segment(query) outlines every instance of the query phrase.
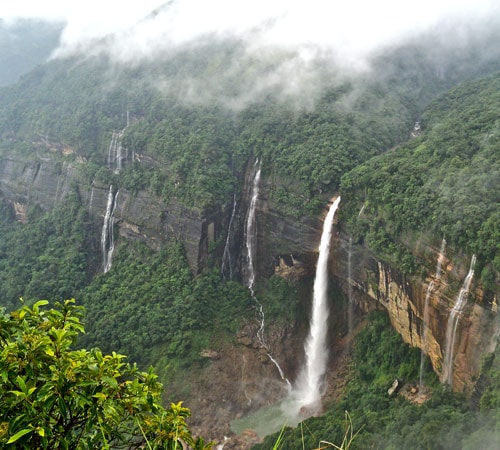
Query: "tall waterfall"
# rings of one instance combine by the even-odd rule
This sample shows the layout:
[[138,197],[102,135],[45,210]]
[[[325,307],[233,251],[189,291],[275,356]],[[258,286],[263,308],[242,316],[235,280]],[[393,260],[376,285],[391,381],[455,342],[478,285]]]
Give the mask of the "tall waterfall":
[[471,259],[470,268],[468,273],[464,281],[463,285],[458,294],[448,320],[446,336],[446,347],[444,359],[444,371],[443,371],[445,382],[451,386],[453,382],[453,365],[454,349],[458,324],[462,312],[465,306],[471,283],[473,278],[476,259],[474,254]]
[[442,262],[444,257],[444,253],[446,244],[446,241],[443,237],[441,244],[440,250],[437,261],[436,272],[433,280],[430,281],[426,294],[424,305],[423,323],[423,327],[421,339],[422,339],[422,343],[419,380],[419,386],[422,387],[423,385],[423,377],[425,361],[425,356],[427,353],[427,341],[428,337],[429,317],[429,305],[430,297],[435,287],[435,282],[439,281],[441,277],[442,267]]
[[299,383],[296,389],[297,398],[299,407],[305,407],[311,411],[321,408],[322,380],[326,371],[328,356],[326,345],[329,312],[328,305],[328,263],[334,216],[341,200],[340,195],[332,204],[325,219],[320,244],[313,291],[313,300],[310,332],[305,344],[306,364],[305,368],[299,379]]
[[266,351],[267,355],[270,360],[277,368],[282,380],[286,382],[288,387],[291,387],[289,380],[284,375],[284,373],[278,362],[274,359],[270,352],[264,336],[265,322],[265,316],[263,306],[258,300],[255,294],[254,289],[255,275],[254,260],[256,253],[257,236],[256,217],[256,208],[259,192],[259,188],[261,172],[261,162],[257,159],[254,166],[255,172],[252,185],[251,198],[246,221],[245,236],[247,255],[244,269],[245,283],[250,291],[253,300],[254,300],[259,319],[259,327],[257,333],[257,338],[260,344]]
[[230,244],[235,213],[236,213],[237,200],[236,199],[236,191],[233,197],[233,204],[232,211],[230,219],[228,226],[228,231],[223,254],[222,258],[221,271],[223,278],[226,279],[226,268],[228,269],[229,275],[229,280],[232,280],[233,276],[233,267],[230,248]]
[[256,160],[255,165],[255,173],[252,186],[251,199],[248,211],[245,234],[246,234],[246,247],[247,253],[245,269],[244,273],[245,277],[246,285],[250,290],[253,296],[253,287],[255,280],[254,259],[256,248],[257,235],[256,230],[256,219],[255,214],[257,201],[259,193],[259,187],[261,172],[261,165],[259,160]]
[[110,185],[107,202],[101,235],[101,245],[103,260],[103,268],[104,274],[110,270],[112,263],[112,259],[114,248],[114,233],[113,229],[114,215],[117,204],[117,200],[119,192],[113,193],[113,186]]
[[[118,173],[122,170],[124,163],[128,163],[128,149],[123,147],[121,143],[124,133],[128,125],[128,111],[127,113],[127,126],[123,130],[119,131],[113,131],[110,144],[108,150],[108,156],[107,158],[108,168],[112,170],[116,173]],[[132,153],[132,162],[135,158]]]

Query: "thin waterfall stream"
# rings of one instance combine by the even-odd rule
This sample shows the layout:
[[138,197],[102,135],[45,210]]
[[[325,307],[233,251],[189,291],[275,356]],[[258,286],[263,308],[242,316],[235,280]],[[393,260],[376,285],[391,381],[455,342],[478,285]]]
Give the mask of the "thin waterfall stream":
[[110,185],[108,196],[106,209],[101,234],[101,247],[103,259],[103,272],[106,273],[111,269],[114,249],[114,232],[113,228],[114,220],[114,215],[116,208],[119,191],[114,194],[112,185]]
[[254,260],[256,252],[257,237],[256,216],[256,207],[258,198],[261,173],[261,162],[257,159],[254,166],[255,172],[253,179],[251,195],[251,200],[249,206],[246,224],[245,235],[246,248],[247,252],[246,263],[244,269],[245,283],[250,291],[253,300],[254,300],[259,319],[259,328],[257,332],[257,338],[260,345],[264,348],[269,359],[276,367],[282,380],[286,383],[289,389],[292,387],[289,381],[285,376],[281,367],[274,357],[270,353],[268,344],[265,340],[264,332],[265,328],[265,316],[263,306],[257,298],[254,291],[255,275]]
[[234,219],[237,205],[236,192],[234,192],[233,199],[233,204],[232,211],[230,219],[228,226],[228,231],[222,258],[221,271],[223,278],[226,279],[226,267],[228,268],[229,276],[229,280],[233,280],[233,267],[230,248],[231,238]]
[[446,346],[444,360],[444,369],[443,373],[445,382],[452,387],[453,381],[453,373],[454,351],[457,329],[459,320],[465,306],[471,283],[473,278],[476,259],[476,255],[472,255],[469,271],[459,292],[449,316],[446,335]]

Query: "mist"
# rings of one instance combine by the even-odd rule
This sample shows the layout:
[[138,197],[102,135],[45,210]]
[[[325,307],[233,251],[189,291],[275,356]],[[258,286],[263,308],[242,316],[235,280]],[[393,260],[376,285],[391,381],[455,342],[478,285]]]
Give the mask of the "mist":
[[[436,65],[436,72],[451,71],[446,59],[473,47],[482,53],[482,59],[492,59],[498,56],[498,35],[486,37],[489,30],[500,29],[500,4],[494,0],[424,0],[414,3],[391,0],[336,2],[293,0],[260,0],[232,2],[228,0],[205,2],[198,0],[146,0],[129,5],[113,0],[102,2],[66,2],[46,1],[43,5],[25,0],[16,5],[0,6],[0,15],[12,17],[31,15],[48,19],[65,17],[66,25],[52,58],[85,57],[104,55],[119,66],[131,67],[160,62],[167,64],[182,55],[195,55],[203,63],[194,67],[189,63],[168,75],[159,71],[150,81],[163,91],[176,94],[186,102],[207,103],[215,100],[233,109],[240,109],[254,100],[270,93],[307,108],[312,108],[325,83],[342,83],[347,79],[373,77],[373,68],[388,74],[393,69],[380,63],[399,46],[422,47],[414,56]],[[431,35],[433,42],[421,43]]]

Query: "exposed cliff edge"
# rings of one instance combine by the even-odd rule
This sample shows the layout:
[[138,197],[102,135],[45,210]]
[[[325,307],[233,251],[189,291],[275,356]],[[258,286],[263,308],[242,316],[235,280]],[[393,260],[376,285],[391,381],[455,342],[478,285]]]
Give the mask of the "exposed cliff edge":
[[[349,245],[349,236],[343,232],[337,235],[336,244],[333,248],[335,262],[330,269],[346,293],[351,285],[355,304],[362,309],[370,308],[370,302],[375,301],[377,306],[386,308],[393,326],[408,344],[422,349],[428,354],[434,370],[439,376],[441,381],[445,382],[444,364],[448,321],[461,285],[469,269],[467,256],[455,253],[452,249],[448,249],[449,256],[444,257],[442,273],[438,279],[434,273],[428,271],[424,277],[414,276],[407,276],[379,260],[365,247]],[[464,308],[459,317],[456,340],[454,345],[452,388],[456,391],[471,393],[479,374],[484,356],[495,351],[499,325],[497,310],[496,297],[487,298],[479,282],[473,282]],[[416,255],[422,260],[437,261],[440,256],[440,247],[420,242],[418,249],[414,249]],[[425,307],[426,295],[428,303],[427,321],[425,319]],[[427,327],[424,340],[424,326]],[[351,268],[347,267],[351,260]],[[352,252],[349,258],[348,251]]]

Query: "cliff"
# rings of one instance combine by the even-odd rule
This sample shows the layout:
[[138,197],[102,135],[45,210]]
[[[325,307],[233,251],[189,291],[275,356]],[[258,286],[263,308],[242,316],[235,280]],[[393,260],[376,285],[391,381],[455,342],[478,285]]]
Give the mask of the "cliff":
[[[448,322],[460,288],[469,268],[469,258],[448,247],[443,253],[437,244],[421,238],[413,251],[424,269],[423,276],[409,276],[381,261],[365,247],[352,244],[347,233],[339,228],[335,238],[330,263],[332,275],[347,297],[351,298],[358,312],[363,313],[375,307],[382,307],[386,309],[395,328],[409,344],[423,349],[429,356],[434,369],[444,382],[446,377],[445,358]],[[231,255],[231,271],[237,279],[241,270],[243,228],[249,195],[252,163],[249,163],[241,198],[235,198],[235,204],[229,202],[216,211],[204,211],[184,205],[174,200],[168,202],[145,191],[131,193],[124,189],[115,190],[116,206],[113,218],[116,235],[125,240],[141,241],[153,248],[158,248],[171,238],[183,241],[192,271],[197,274],[206,266],[210,245],[221,257],[225,242]],[[100,228],[104,219],[110,186],[87,184],[77,175],[83,161],[61,162],[46,156],[33,159],[3,157],[0,161],[0,189],[4,197],[12,204],[18,221],[24,222],[28,208],[36,204],[45,210],[51,210],[65,198],[72,186],[76,186],[91,218]],[[258,261],[258,277],[267,277],[274,274],[293,280],[310,279],[314,274],[317,247],[321,231],[321,217],[297,219],[278,213],[270,197],[270,190],[280,181],[263,177],[257,205]],[[471,392],[480,371],[482,357],[496,348],[494,337],[498,331],[497,298],[491,294],[486,295],[476,277],[473,281],[465,307],[458,317],[457,335],[453,353],[453,390]],[[292,373],[298,362],[296,357],[283,354],[282,360],[296,359],[287,363]],[[284,352],[282,339],[275,342],[276,352]],[[439,260],[442,267],[439,276],[433,270]],[[334,326],[343,327],[340,318]],[[306,308],[310,299],[303,299]]]
[[[173,199],[168,202],[146,191],[130,192],[125,189],[120,189],[117,196],[115,188],[116,206],[113,217],[114,229],[117,235],[130,241],[142,241],[152,248],[157,249],[171,238],[183,241],[190,265],[194,273],[198,273],[205,265],[208,254],[209,244],[218,239],[218,235],[222,230],[223,215],[220,211],[204,212],[195,207],[188,207]],[[91,218],[98,228],[102,226],[106,210],[109,191],[109,185],[87,183],[78,173],[85,161],[60,162],[57,157],[41,156],[35,158],[9,157],[3,156],[0,160],[0,190],[5,198],[14,207],[17,221],[24,222],[28,208],[36,205],[49,212],[62,202],[72,187],[76,187],[82,200]]]
[[[433,369],[439,376],[442,382],[446,382],[447,372],[445,360],[448,322],[470,265],[468,256],[457,253],[453,248],[446,248],[443,254],[439,246],[420,240],[418,247],[412,249],[421,262],[430,261],[422,267],[435,267],[440,260],[440,273],[427,269],[422,276],[408,276],[378,259],[367,248],[351,244],[348,236],[344,231],[337,235],[331,270],[333,275],[347,293],[351,288],[353,301],[359,310],[366,310],[374,306],[386,308],[393,326],[408,344],[421,348],[429,356]],[[480,373],[482,360],[486,354],[495,351],[499,323],[496,308],[496,297],[492,295],[486,296],[477,278],[472,284],[463,309],[459,314],[455,343],[453,350],[452,379],[452,390],[471,393]]]

